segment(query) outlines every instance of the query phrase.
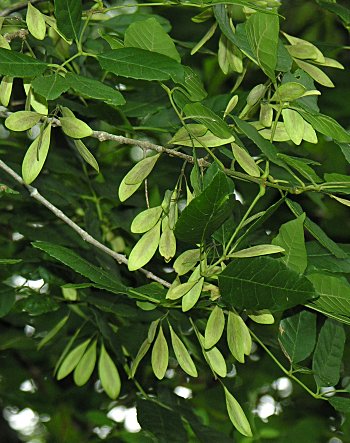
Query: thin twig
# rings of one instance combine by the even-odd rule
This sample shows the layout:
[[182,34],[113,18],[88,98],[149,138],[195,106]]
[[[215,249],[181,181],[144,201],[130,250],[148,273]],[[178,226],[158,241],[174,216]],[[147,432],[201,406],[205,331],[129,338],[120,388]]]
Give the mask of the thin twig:
[[[123,136],[116,135],[103,131],[93,131],[92,137],[96,138],[100,141],[112,140],[120,144],[122,144],[138,146],[143,149],[147,150],[152,150],[159,153],[164,153],[170,156],[177,157],[187,161],[191,163],[195,163],[193,157],[184,153],[149,142],[148,141],[131,139]],[[208,166],[211,164],[203,159],[199,159],[200,165],[204,166]]]
[[[74,222],[58,208],[41,195],[36,188],[30,185],[27,185],[19,175],[5,163],[0,158],[0,167],[16,181],[26,188],[29,192],[30,196],[54,213],[54,215],[60,219],[78,233],[83,240],[101,250],[116,260],[120,264],[128,265],[128,260],[124,255],[117,253],[101,243],[94,238],[87,232]],[[170,287],[170,283],[164,280],[146,269],[139,269],[146,277],[159,283],[166,287]]]
[[[118,135],[113,134],[103,131],[93,131],[91,137],[96,138],[100,141],[110,140],[122,144],[138,146],[144,149],[148,149],[160,153],[164,153],[170,156],[179,158],[191,164],[195,163],[194,157],[179,151],[146,141],[133,139]],[[293,194],[299,194],[308,191],[315,191],[322,192],[318,189],[314,189],[313,185],[304,188],[298,187],[293,188],[270,182],[264,178],[251,176],[247,174],[232,170],[227,168],[223,168],[224,173],[229,176],[241,180],[255,183],[262,186],[270,187],[289,192]],[[199,158],[197,161],[198,165],[203,168],[207,168],[212,164],[203,158]],[[56,126],[60,126],[59,122]]]
[[[11,13],[19,11],[26,8],[27,7],[29,2],[27,1],[23,1],[25,2],[20,2],[13,5],[0,11],[0,17],[4,17],[10,15]],[[31,0],[30,3],[34,5],[35,4],[40,2],[44,0]]]
[[4,37],[8,43],[17,38],[19,38],[23,40],[25,40],[29,34],[29,31],[26,29],[22,28],[18,30],[11,33],[8,33],[4,34]]

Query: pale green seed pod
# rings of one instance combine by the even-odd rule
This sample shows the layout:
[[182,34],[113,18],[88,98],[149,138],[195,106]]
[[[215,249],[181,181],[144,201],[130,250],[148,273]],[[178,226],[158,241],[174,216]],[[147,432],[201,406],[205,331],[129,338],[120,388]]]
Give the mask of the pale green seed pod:
[[13,77],[5,76],[4,76],[1,81],[0,86],[0,102],[3,106],[7,107],[9,104],[13,86]]
[[81,120],[74,117],[61,117],[60,120],[61,126],[66,135],[73,138],[78,139],[90,136],[92,135],[93,131],[86,123]]
[[151,360],[152,368],[155,375],[159,380],[163,379],[168,366],[169,358],[169,352],[167,342],[164,335],[163,330],[161,325],[159,331],[159,332],[155,342],[154,343],[152,351]]
[[46,128],[32,143],[29,147],[26,153],[22,163],[22,174],[24,182],[28,184],[32,183],[37,177],[42,169],[46,159],[49,149],[50,145],[51,129],[51,123]]
[[174,331],[170,324],[169,327],[170,331],[172,344],[176,358],[181,368],[189,375],[193,377],[197,377],[198,373],[195,365],[188,351],[183,343]]
[[172,229],[170,229],[168,222],[168,217],[164,217],[162,225],[163,225],[162,232],[159,245],[159,249],[160,255],[165,258],[165,262],[169,262],[174,256],[176,252],[176,238]]
[[46,25],[44,17],[42,13],[29,2],[27,9],[26,21],[30,34],[35,38],[42,41],[45,37],[46,31]]
[[273,120],[273,110],[272,106],[267,103],[265,103],[261,102],[260,107],[259,120],[262,125],[266,127],[271,127]]
[[154,227],[159,220],[163,211],[162,206],[158,206],[153,208],[149,208],[141,212],[136,216],[132,222],[131,227],[131,232],[136,233],[143,233],[148,231]]
[[247,151],[243,148],[234,143],[231,143],[232,152],[234,156],[238,163],[246,173],[254,177],[260,177],[260,170],[254,160]]
[[121,387],[121,383],[119,373],[113,361],[105,349],[104,345],[101,346],[100,356],[98,366],[99,377],[103,388],[106,393],[111,399],[115,400],[119,395]]
[[229,417],[232,423],[237,430],[243,435],[247,437],[252,437],[252,433],[250,425],[246,416],[242,408],[238,402],[230,392],[224,387],[225,396],[227,409]]
[[123,179],[119,187],[118,194],[120,201],[122,202],[128,199],[132,195],[133,195],[136,191],[141,185],[143,181],[151,172],[160,156],[159,154],[145,158],[137,163],[126,175]]
[[73,375],[74,381],[77,386],[82,386],[87,383],[91,376],[95,367],[97,355],[96,357],[96,349],[97,341],[95,340],[89,348],[84,354],[75,369]]
[[5,121],[5,125],[9,130],[14,131],[25,131],[35,126],[39,122],[42,117],[43,116],[35,112],[29,111],[19,111],[11,114]]
[[205,331],[204,348],[208,349],[212,348],[220,339],[224,330],[225,324],[225,319],[223,311],[219,306],[215,306],[210,315],[208,319]]
[[200,250],[198,249],[193,249],[185,251],[183,253],[178,256],[174,263],[174,268],[178,275],[183,275],[190,271],[192,269],[193,269],[197,262],[199,261],[200,257]]
[[150,261],[154,255],[158,247],[160,238],[160,230],[161,222],[159,221],[154,227],[141,237],[132,250],[130,254],[128,264],[128,268],[130,271],[134,271],[142,267]]
[[266,90],[266,86],[262,84],[259,84],[255,86],[249,93],[246,100],[248,105],[252,107],[253,106],[260,100],[264,97]]

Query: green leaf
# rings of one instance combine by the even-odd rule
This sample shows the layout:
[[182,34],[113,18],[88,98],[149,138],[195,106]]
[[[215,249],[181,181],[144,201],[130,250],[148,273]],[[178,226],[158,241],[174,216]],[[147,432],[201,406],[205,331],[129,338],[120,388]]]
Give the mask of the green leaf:
[[46,159],[50,147],[51,127],[50,123],[44,130],[32,143],[29,147],[27,151],[23,160],[22,167],[22,174],[24,182],[28,184],[32,183],[37,177],[42,169]]
[[112,273],[106,271],[92,264],[81,257],[75,252],[62,246],[44,242],[34,242],[32,245],[48,254],[52,257],[61,262],[86,278],[100,286],[108,289],[108,291],[115,293],[126,293],[127,288],[118,280],[114,277]]
[[[183,443],[188,441],[188,435],[180,415],[177,411],[178,407],[176,405],[176,411],[169,407],[164,407],[154,401],[138,400],[137,402],[137,418],[139,423],[143,430],[147,432],[147,435],[151,435],[152,440],[149,441],[160,443]],[[144,436],[140,436],[142,443],[146,441]]]
[[293,365],[302,361],[309,357],[314,349],[316,342],[316,315],[307,311],[302,311],[299,313],[288,317],[281,320],[279,327],[279,334],[278,339],[284,353],[290,362]]
[[81,140],[74,140],[74,144],[78,152],[83,159],[98,172],[99,172],[99,166],[96,159]]
[[212,181],[200,195],[191,201],[189,205],[183,210],[176,224],[175,230],[175,234],[178,239],[190,243],[199,243],[210,236],[216,229],[220,227],[229,216],[231,212],[230,192],[230,188],[228,180],[226,176],[223,172],[218,172],[214,177]]
[[315,379],[318,386],[335,386],[338,382],[340,377],[340,373],[345,341],[345,333],[342,325],[334,320],[327,319],[321,329],[316,346],[313,358],[312,368],[314,373]]
[[75,330],[73,335],[70,338],[68,342],[60,356],[55,366],[54,373],[56,376],[57,374],[58,369],[65,358],[68,354],[72,347],[76,339],[80,333],[82,328],[82,326],[81,326]]
[[176,79],[184,79],[184,70],[181,64],[180,64],[173,59],[165,55],[138,48],[123,48],[116,50],[112,50],[108,52],[100,54],[97,57],[102,68],[116,75],[135,79],[152,81],[153,80],[165,81],[171,78]]
[[[167,263],[173,258],[176,253],[176,239],[173,230],[169,227],[168,223],[168,219],[166,216],[163,220],[162,234],[161,235],[159,243],[159,252],[162,257],[164,257],[165,262]],[[166,220],[166,225],[164,228],[164,220]]]
[[222,335],[225,325],[225,319],[223,311],[220,307],[216,305],[212,311],[208,319],[205,331],[204,346],[207,349],[209,349],[215,345],[220,339]]
[[316,112],[311,109],[299,105],[295,108],[307,122],[309,122],[315,130],[333,139],[338,142],[343,143],[350,143],[350,133],[343,128],[337,121],[330,117],[326,115]]
[[52,338],[56,336],[59,331],[63,328],[67,321],[69,317],[69,315],[68,315],[64,317],[63,317],[43,338],[39,343],[37,347],[38,351],[39,350],[43,347],[50,341],[52,340]]
[[125,46],[139,48],[158,53],[163,54],[179,62],[182,61],[173,41],[170,37],[164,30],[160,23],[154,18],[150,18],[144,21],[137,21],[131,24],[125,32],[124,41]]
[[306,91],[306,87],[299,83],[295,82],[288,82],[281,84],[276,90],[276,91],[272,97],[271,100],[283,102],[287,102],[295,100],[303,96],[303,95]]
[[338,145],[342,152],[344,156],[348,163],[350,163],[350,144],[348,143],[340,143],[336,142],[337,146]]
[[324,273],[313,273],[307,276],[307,277],[312,283],[319,297],[310,304],[312,306],[330,313],[342,315],[350,317],[350,284],[345,279],[341,277],[328,275]]
[[260,149],[267,159],[278,165],[282,165],[284,163],[277,157],[277,150],[275,146],[267,140],[262,137],[256,129],[250,124],[242,120],[235,116],[233,116],[235,123],[239,129],[241,131]]
[[[307,217],[306,217],[304,222],[304,226],[310,233],[314,238],[318,240],[320,244],[330,251],[335,257],[345,259],[349,257],[344,250],[331,239],[328,236],[322,229],[322,228]],[[286,199],[286,202],[291,211],[297,216],[302,215],[304,211],[298,203],[288,199]]]
[[228,125],[214,112],[209,108],[200,103],[188,103],[183,109],[183,110],[187,117],[195,120],[202,124],[210,131],[219,138],[226,139],[230,138],[232,136],[232,132]]
[[55,12],[55,16],[57,21],[57,25],[60,31],[64,34],[66,38],[78,40],[80,32],[81,21],[82,13],[82,0],[54,0]]
[[151,172],[160,156],[159,154],[153,156],[147,157],[142,160],[135,165],[126,175],[123,179],[119,186],[118,195],[121,202],[127,200],[141,185],[143,181]]
[[318,242],[313,241],[311,242],[307,242],[306,246],[308,258],[308,266],[311,271],[327,271],[333,273],[350,273],[350,256],[345,259],[338,259],[326,249],[321,246]]
[[11,47],[7,40],[4,36],[0,34],[0,48],[5,48],[3,49],[11,50]]
[[[279,153],[278,156],[289,166],[293,169],[297,171],[300,175],[304,177],[312,183],[318,183],[322,181],[319,176],[315,173],[314,168],[307,164],[308,160],[302,158],[294,157],[285,154]],[[305,131],[304,132],[303,138],[306,140]],[[304,124],[309,125],[308,123],[304,122]],[[308,141],[312,142],[311,140]],[[305,130],[305,125],[304,127]],[[317,143],[317,138],[316,141]]]
[[111,49],[119,49],[124,47],[124,43],[117,37],[107,34],[105,34],[100,31],[99,32],[100,36],[108,43]]
[[268,14],[260,12],[256,12],[248,19],[245,28],[246,28],[247,38],[252,51],[258,62],[258,63],[267,76],[274,82],[275,80],[275,71],[277,63],[277,56],[279,32],[279,18],[277,14]]
[[100,100],[110,105],[116,106],[120,106],[125,104],[125,100],[122,94],[114,88],[103,83],[101,81],[79,75],[72,73],[67,73],[66,76],[66,80],[71,88],[76,92],[84,97],[91,98],[96,100]]
[[[7,259],[0,259],[0,265],[9,265],[16,264],[22,262],[22,259],[9,259],[5,258]],[[5,186],[1,184],[0,186]]]
[[171,32],[171,26],[170,22],[166,18],[161,16],[157,14],[153,14],[148,11],[147,13],[143,13],[135,12],[131,14],[129,13],[123,13],[103,22],[104,27],[112,31],[113,33],[124,34],[130,24],[139,21],[144,21],[152,17],[156,19],[162,26],[166,32]]
[[77,386],[82,386],[87,383],[91,376],[93,372],[96,362],[97,357],[96,354],[96,349],[97,341],[95,340],[89,348],[84,354],[75,369],[73,375],[74,381]]
[[48,104],[46,99],[40,95],[36,93],[33,89],[29,79],[24,79],[23,81],[23,85],[25,92],[27,96],[27,107],[29,110],[31,106],[36,112],[37,112],[46,116],[48,115]]
[[300,145],[304,135],[304,122],[303,118],[297,111],[290,109],[283,109],[282,112],[283,120],[285,128],[290,138],[296,145]]
[[66,135],[75,139],[81,138],[88,137],[92,135],[93,131],[86,123],[81,120],[74,117],[60,117],[61,126]]
[[198,249],[192,249],[190,250],[184,251],[183,253],[178,256],[173,265],[175,272],[179,275],[183,275],[190,271],[192,269],[193,269],[196,264],[200,259],[200,250]]
[[[209,350],[205,351],[204,350],[204,355],[209,365],[213,371],[221,377],[226,377],[227,373],[227,369],[226,362],[222,354],[217,347],[214,347]],[[204,337],[201,336],[202,346],[204,343]]]
[[267,312],[265,314],[263,311],[259,311],[255,314],[249,314],[248,317],[255,322],[259,324],[268,324],[266,325],[273,324],[275,321],[273,315]]
[[324,178],[327,183],[327,192],[332,192],[339,193],[350,194],[350,176],[348,175],[341,174],[335,173],[326,173],[325,175],[324,173]]
[[1,81],[0,86],[0,102],[3,106],[7,107],[9,105],[13,87],[13,84],[14,78],[9,76],[4,76]]
[[59,368],[57,374],[57,380],[61,380],[70,374],[75,368],[78,364],[91,340],[90,338],[89,338],[72,350],[68,354],[64,359]]
[[103,344],[102,343],[98,365],[98,371],[101,384],[104,390],[109,397],[114,401],[119,395],[121,387],[121,383],[119,373],[113,361],[107,352]]
[[245,357],[243,356],[251,354],[252,342],[249,330],[242,318],[237,314],[229,311],[228,317],[227,330],[227,341],[229,349],[234,358],[241,363],[244,363]]
[[330,194],[329,196],[345,206],[346,206],[350,207],[350,200],[342,198],[341,198],[337,196]]
[[294,59],[297,65],[313,78],[316,82],[326,87],[334,87],[334,85],[330,78],[320,69],[316,66],[312,64],[298,59]]
[[241,24],[236,27],[236,31],[234,32],[231,25],[231,21],[226,8],[224,4],[220,5],[220,4],[213,7],[213,11],[217,22],[219,25],[220,29],[227,39],[240,49],[247,56],[256,63],[257,63],[256,57],[253,53],[246,36],[246,24]]
[[243,435],[248,437],[252,437],[252,433],[250,425],[246,416],[242,408],[233,395],[229,392],[225,386],[224,387],[225,397],[226,401],[226,405],[229,417],[232,423],[237,430]]
[[164,335],[163,330],[161,325],[157,337],[154,343],[152,351],[151,360],[152,368],[155,375],[159,380],[163,379],[168,366],[169,358],[169,354],[167,342]]
[[245,172],[250,175],[254,177],[260,177],[260,170],[254,160],[247,151],[243,148],[234,143],[231,143],[231,146],[233,154],[238,163]]
[[130,271],[134,271],[142,267],[150,261],[154,255],[158,247],[160,239],[160,232],[161,222],[159,221],[156,225],[145,234],[141,238],[136,244],[132,250],[129,256],[128,268]]
[[34,58],[15,51],[11,51],[0,47],[0,74],[13,77],[18,77],[22,78],[26,77],[30,78],[35,77],[43,73],[47,69],[47,64]]
[[151,342],[147,339],[145,340],[144,340],[140,347],[136,356],[132,363],[130,370],[130,378],[134,378],[137,369],[140,363],[144,357],[147,353],[151,345]]
[[268,244],[262,244],[264,245],[259,245],[240,250],[241,251],[234,252],[228,255],[227,257],[232,258],[246,258],[272,254],[279,253],[284,253],[285,251],[286,250],[282,247]]
[[201,277],[189,291],[183,296],[182,301],[182,312],[186,312],[194,307],[198,300],[201,294],[204,282],[204,277]]
[[29,111],[18,111],[11,114],[5,121],[5,125],[9,130],[14,131],[25,131],[33,127],[39,122],[42,117],[42,115],[35,112]]
[[342,5],[335,2],[331,2],[328,0],[316,0],[317,3],[323,8],[335,14],[343,21],[345,26],[348,27],[350,24],[350,9]]
[[282,260],[288,268],[300,274],[303,274],[307,266],[307,256],[304,237],[304,229],[305,213],[295,219],[284,224],[280,227],[279,234],[272,240],[272,244],[281,246],[285,250],[285,254]]
[[225,145],[235,140],[235,138],[232,134],[229,138],[224,138],[218,137],[208,130],[206,126],[201,124],[187,124],[186,127],[181,127],[169,142],[169,144],[174,144],[183,146],[196,147],[201,147],[204,145],[211,148]]
[[312,284],[304,277],[289,269],[281,262],[277,260],[265,257],[256,257],[231,262],[219,276],[219,286],[222,299],[227,305],[242,309],[250,309],[255,310],[268,309],[272,311],[280,311],[303,303],[315,297],[315,293]]
[[143,233],[148,231],[154,227],[159,220],[163,210],[161,206],[155,206],[157,207],[147,209],[141,212],[133,219],[130,230],[134,233]]
[[329,399],[329,403],[338,411],[346,414],[350,413],[350,398],[342,397],[333,397]]
[[193,377],[197,377],[198,373],[195,365],[188,351],[183,343],[180,339],[176,334],[170,324],[169,326],[171,337],[172,344],[176,358],[181,368],[188,374]]
[[169,289],[166,296],[167,299],[174,300],[178,299],[182,297],[186,294],[195,286],[196,282],[197,281],[189,281],[184,283],[176,285],[172,285]]
[[182,84],[186,89],[189,96],[190,100],[195,101],[201,101],[207,96],[207,92],[206,92],[199,76],[189,67],[185,66],[184,68],[185,74],[184,82]]
[[45,37],[46,31],[46,25],[43,14],[29,2],[27,8],[26,21],[30,34],[35,38],[42,41]]
[[1,284],[0,295],[0,318],[5,316],[10,312],[16,301],[16,293],[14,289]]
[[66,78],[58,74],[52,74],[45,76],[40,76],[34,79],[31,84],[34,91],[42,96],[48,100],[54,100],[61,96],[61,94],[67,91],[70,87],[69,83]]
[[232,443],[232,437],[229,437],[226,433],[213,429],[213,428],[203,424],[199,416],[198,417],[193,408],[186,408],[182,413],[183,415],[189,423],[196,437],[198,442],[203,443],[210,443],[214,442],[227,443]]

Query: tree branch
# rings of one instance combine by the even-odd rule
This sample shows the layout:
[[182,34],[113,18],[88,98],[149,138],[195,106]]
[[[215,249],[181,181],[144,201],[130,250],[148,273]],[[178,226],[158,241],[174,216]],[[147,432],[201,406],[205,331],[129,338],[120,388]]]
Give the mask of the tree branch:
[[[163,153],[170,156],[179,158],[191,164],[195,163],[194,157],[179,151],[149,142],[147,141],[134,139],[109,133],[104,131],[93,131],[91,137],[95,138],[102,142],[107,140],[114,141],[120,144],[139,146],[143,149],[148,149],[159,153]],[[255,177],[248,174],[237,171],[227,168],[223,168],[223,172],[228,176],[244,181],[258,184],[260,186],[268,187],[298,195],[307,191],[316,192],[323,192],[318,185],[310,185],[302,187],[295,186],[295,187],[281,185],[280,183],[270,181],[263,177]],[[197,162],[200,167],[207,168],[212,164],[203,158],[198,158]],[[54,117],[50,119],[53,127],[60,127],[61,125],[59,118]],[[7,118],[11,113],[7,108],[3,108],[0,112],[0,117]]]
[[[111,140],[121,144],[138,146],[144,149],[148,149],[160,153],[164,153],[170,156],[179,158],[189,163],[194,164],[195,160],[193,156],[159,145],[146,141],[128,138],[123,136],[116,135],[103,131],[93,131],[92,137],[97,139],[102,142],[102,141]],[[252,182],[264,186],[274,188],[280,190],[289,192],[293,194],[299,194],[308,191],[316,191],[312,185],[304,188],[300,187],[290,187],[281,185],[281,184],[269,182],[264,178],[250,176],[250,175],[226,168],[222,171],[229,176],[243,181]],[[197,161],[200,167],[207,168],[212,164],[203,158],[199,158]],[[56,125],[60,127],[60,124]]]
[[[47,208],[56,216],[78,233],[83,240],[104,252],[115,259],[120,264],[128,265],[128,260],[125,256],[114,251],[101,243],[94,238],[87,232],[74,222],[58,208],[41,195],[36,188],[30,185],[27,185],[19,175],[5,163],[0,158],[0,168],[2,169],[16,181],[26,188],[29,192],[30,196]],[[161,284],[166,287],[170,287],[170,283],[164,280],[146,269],[142,268],[138,270],[143,273],[148,278]]]

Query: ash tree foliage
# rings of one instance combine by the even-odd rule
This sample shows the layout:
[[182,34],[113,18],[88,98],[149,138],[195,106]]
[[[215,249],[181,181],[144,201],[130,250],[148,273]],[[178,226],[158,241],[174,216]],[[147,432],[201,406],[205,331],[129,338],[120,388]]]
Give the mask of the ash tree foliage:
[[[178,0],[151,3],[63,0],[1,3],[0,20],[0,211],[0,350],[1,431],[6,441],[60,442],[106,441],[121,442],[305,442],[348,441],[350,404],[349,352],[344,352],[350,323],[349,164],[350,160],[349,47],[350,11],[346,3],[327,0],[303,2],[268,0]],[[107,413],[117,407],[131,410],[136,407],[140,432],[132,434]],[[33,430],[26,432],[13,425],[13,415],[27,407],[39,416]],[[189,394],[187,400],[176,394],[185,388]],[[262,411],[268,398],[272,413]]]

